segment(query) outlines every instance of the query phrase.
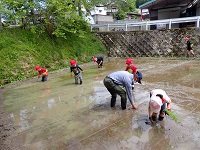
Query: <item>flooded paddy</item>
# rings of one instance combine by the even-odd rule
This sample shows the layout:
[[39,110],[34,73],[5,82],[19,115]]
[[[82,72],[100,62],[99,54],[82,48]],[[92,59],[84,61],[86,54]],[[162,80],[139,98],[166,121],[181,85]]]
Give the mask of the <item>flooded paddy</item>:
[[[95,150],[99,149],[110,150],[132,149],[145,150],[200,150],[200,60],[178,60],[147,58],[135,58],[134,63],[143,74],[142,85],[136,84],[133,92],[136,104],[138,105],[138,110],[129,109],[125,110],[121,110],[120,98],[118,95],[117,103],[115,108],[110,108],[110,94],[104,86],[103,81],[104,77],[112,72],[120,70],[125,70],[125,59],[119,58],[108,58],[103,68],[98,69],[95,63],[80,65],[84,69],[83,78],[83,85],[74,85],[74,78],[70,76],[70,71],[68,69],[50,74],[47,82],[44,83],[33,79],[6,87],[2,91],[3,107],[4,112],[1,115],[8,130],[5,142],[10,149],[17,150],[25,149],[28,150],[75,150],[79,149],[84,150]],[[146,124],[148,120],[148,110],[149,92],[155,88],[160,88],[166,91],[169,96],[172,100],[172,111],[176,114],[179,119],[179,123],[177,123],[167,115],[163,121],[153,126]],[[129,100],[127,103],[130,106]]]

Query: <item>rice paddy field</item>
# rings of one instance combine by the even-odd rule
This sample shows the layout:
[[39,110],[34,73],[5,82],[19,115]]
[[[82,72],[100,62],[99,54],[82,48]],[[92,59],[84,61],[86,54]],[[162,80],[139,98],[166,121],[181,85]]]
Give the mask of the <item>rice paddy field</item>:
[[[1,98],[0,105],[1,103],[0,122],[1,144],[0,149],[23,150],[94,150],[102,149],[105,150],[131,150],[135,149],[140,150],[200,150],[200,60],[173,59],[161,58],[134,58],[134,63],[139,71],[143,73],[142,85],[136,83],[133,94],[138,109],[134,110],[130,108],[130,102],[127,101],[127,110],[121,110],[121,103],[119,95],[115,108],[110,108],[110,100],[111,96],[103,84],[103,79],[109,74],[115,71],[126,69],[125,58],[107,58],[104,64],[103,68],[97,68],[96,63],[80,64],[84,71],[83,76],[83,84],[75,85],[73,75],[71,78],[69,68],[55,72],[49,73],[48,81],[43,83],[34,78],[24,81],[15,83],[1,88],[0,96]],[[154,125],[148,124],[148,112],[149,92],[153,89],[164,89],[172,101],[172,115],[166,116],[163,121]]]

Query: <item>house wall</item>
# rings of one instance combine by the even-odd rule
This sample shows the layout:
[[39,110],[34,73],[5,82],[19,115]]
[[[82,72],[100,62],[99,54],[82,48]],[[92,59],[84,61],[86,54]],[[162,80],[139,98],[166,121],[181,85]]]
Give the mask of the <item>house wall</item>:
[[[158,20],[164,19],[179,18],[180,18],[180,7],[175,8],[165,9],[158,10]],[[179,26],[179,24],[172,24],[172,28],[178,28]],[[165,27],[168,28],[168,25]]]
[[198,4],[197,2],[196,11],[196,16],[200,16],[200,1]]
[[150,11],[150,20],[158,20],[158,11],[151,11],[150,9],[149,13]]
[[91,10],[91,15],[107,15],[107,11],[105,7],[101,6],[103,7],[95,7],[94,10]]
[[97,15],[99,14],[91,16],[93,17],[95,23],[98,24],[104,24],[113,23],[114,19],[113,21],[113,16],[101,15]]

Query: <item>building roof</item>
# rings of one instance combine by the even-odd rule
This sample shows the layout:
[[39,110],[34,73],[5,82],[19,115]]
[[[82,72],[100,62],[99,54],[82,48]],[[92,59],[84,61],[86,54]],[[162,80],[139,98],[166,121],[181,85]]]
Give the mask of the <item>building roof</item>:
[[156,2],[156,0],[153,0],[149,1],[139,6],[140,10],[142,8],[148,8],[149,5],[151,5]]
[[170,8],[179,7],[183,8],[187,7],[186,8],[191,4],[193,4],[193,5],[197,3],[200,0],[152,0],[150,1],[145,3],[139,6],[140,9],[148,9],[157,10],[161,9]]

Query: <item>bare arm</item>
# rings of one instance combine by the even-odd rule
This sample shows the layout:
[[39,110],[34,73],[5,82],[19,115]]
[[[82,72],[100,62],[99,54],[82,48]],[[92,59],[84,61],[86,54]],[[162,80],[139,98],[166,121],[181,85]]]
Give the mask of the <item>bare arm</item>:
[[171,108],[171,102],[167,103],[167,109],[170,110]]

